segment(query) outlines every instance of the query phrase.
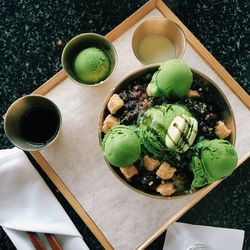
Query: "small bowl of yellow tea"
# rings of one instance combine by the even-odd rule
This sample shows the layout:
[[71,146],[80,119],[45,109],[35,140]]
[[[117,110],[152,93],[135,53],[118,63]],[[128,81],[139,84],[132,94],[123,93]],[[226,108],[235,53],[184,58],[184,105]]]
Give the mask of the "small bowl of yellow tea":
[[149,64],[160,63],[164,62],[169,59],[176,58],[181,58],[184,53],[186,45],[186,40],[185,35],[183,31],[179,25],[173,21],[165,17],[155,17],[144,20],[136,29],[133,34],[132,39],[132,48],[135,55],[140,62],[145,65]]

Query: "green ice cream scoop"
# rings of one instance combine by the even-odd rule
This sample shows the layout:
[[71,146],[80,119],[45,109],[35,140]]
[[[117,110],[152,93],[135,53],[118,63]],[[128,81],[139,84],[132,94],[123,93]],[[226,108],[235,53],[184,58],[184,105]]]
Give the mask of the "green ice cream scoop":
[[149,95],[157,97],[178,97],[180,98],[186,96],[190,88],[192,83],[193,77],[192,73],[189,67],[179,59],[171,59],[162,64],[157,72],[155,72],[149,85],[148,84],[147,92]]
[[147,110],[140,119],[140,136],[142,143],[149,153],[150,153],[157,158],[161,158],[168,149],[165,142],[168,129],[170,125],[175,118],[176,117],[184,114],[189,117],[191,117],[191,113],[182,105],[172,104],[168,104],[166,105],[161,105],[152,107]]
[[197,143],[195,147],[196,155],[192,159],[191,164],[190,162],[190,167],[194,174],[194,179],[192,185],[197,188],[201,187],[207,184],[213,183],[215,181],[228,176],[231,175],[237,164],[238,159],[236,151],[233,147],[228,141],[220,139],[215,139],[210,141],[208,140],[204,140]]
[[141,150],[141,145],[138,137],[133,127],[122,125],[118,125],[110,129],[105,135],[102,145],[105,157],[108,162],[113,165],[117,167],[126,167],[131,165],[140,158]]
[[98,48],[92,47],[85,49],[78,54],[75,59],[73,67],[75,73],[78,78],[82,81],[86,83],[92,84],[97,83],[105,79],[108,75],[110,71],[111,67],[111,65],[109,57],[104,51]]

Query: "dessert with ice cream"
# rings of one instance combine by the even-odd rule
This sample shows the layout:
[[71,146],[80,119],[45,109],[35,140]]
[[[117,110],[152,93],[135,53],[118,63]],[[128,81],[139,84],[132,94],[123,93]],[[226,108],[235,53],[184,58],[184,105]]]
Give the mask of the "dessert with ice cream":
[[147,93],[149,96],[162,97],[178,97],[180,98],[186,96],[191,86],[192,82],[192,73],[189,67],[181,61],[177,59],[173,59],[167,61],[160,66],[158,70],[153,75],[152,79],[147,88]]
[[78,78],[82,81],[86,83],[91,84],[97,83],[103,80],[109,75],[111,68],[111,63],[109,57],[106,52],[98,48],[94,47],[90,47],[83,50],[76,56],[73,67],[75,73]]
[[190,167],[194,174],[194,178],[192,182],[193,186],[198,188],[211,183],[219,179],[229,176],[234,170],[238,160],[237,155],[232,145],[228,141],[220,139],[215,139],[213,140],[203,140],[197,143],[194,149],[194,154],[190,163]]
[[145,112],[140,119],[139,124],[140,132],[142,143],[148,151],[154,156],[158,158],[164,155],[168,151],[172,151],[183,152],[187,151],[194,141],[197,134],[198,126],[197,121],[185,107],[186,106],[175,104],[168,104],[164,105],[159,105],[152,107],[145,111]]
[[126,167],[130,166],[140,158],[141,150],[141,145],[138,137],[133,127],[121,125],[117,125],[119,126],[115,126],[108,131],[103,141],[103,150],[106,160],[116,167]]
[[106,104],[100,129],[100,136],[104,157],[116,173],[134,189],[156,196],[177,196],[193,192],[206,185],[230,175],[237,165],[237,153],[230,142],[232,129],[227,123],[222,105],[215,100],[214,94],[198,73],[179,60],[173,59],[162,64],[158,67],[150,67],[145,71],[124,81],[114,92]]

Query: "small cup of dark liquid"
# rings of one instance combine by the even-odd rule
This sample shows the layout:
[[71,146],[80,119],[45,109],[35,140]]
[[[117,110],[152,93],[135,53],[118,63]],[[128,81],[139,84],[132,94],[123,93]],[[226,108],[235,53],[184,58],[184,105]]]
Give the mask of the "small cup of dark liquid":
[[4,127],[5,133],[7,137],[14,145],[23,150],[28,151],[38,151],[45,148],[53,142],[54,142],[58,135],[59,131],[61,127],[61,114],[58,108],[55,103],[48,99],[42,96],[36,95],[29,95],[20,98],[13,103],[9,108],[6,113],[4,123]]

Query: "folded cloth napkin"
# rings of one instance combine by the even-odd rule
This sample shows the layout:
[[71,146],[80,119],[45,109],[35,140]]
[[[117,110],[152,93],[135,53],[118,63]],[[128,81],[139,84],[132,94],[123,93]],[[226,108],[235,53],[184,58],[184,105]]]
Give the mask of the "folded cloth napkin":
[[[184,250],[188,249],[191,245],[196,244],[204,244],[210,250],[241,250],[243,246],[244,235],[244,231],[242,230],[205,226],[194,225],[183,223],[175,223],[168,228],[165,240],[163,250]],[[205,249],[204,247],[199,249]]]
[[76,249],[74,250],[88,249],[80,234],[62,207],[34,167],[32,165],[24,153],[24,152],[16,148],[11,149],[0,150],[0,224],[13,242],[17,249],[29,250],[34,248],[26,232],[31,231],[39,233],[50,233],[55,234],[63,249],[67,250]]

